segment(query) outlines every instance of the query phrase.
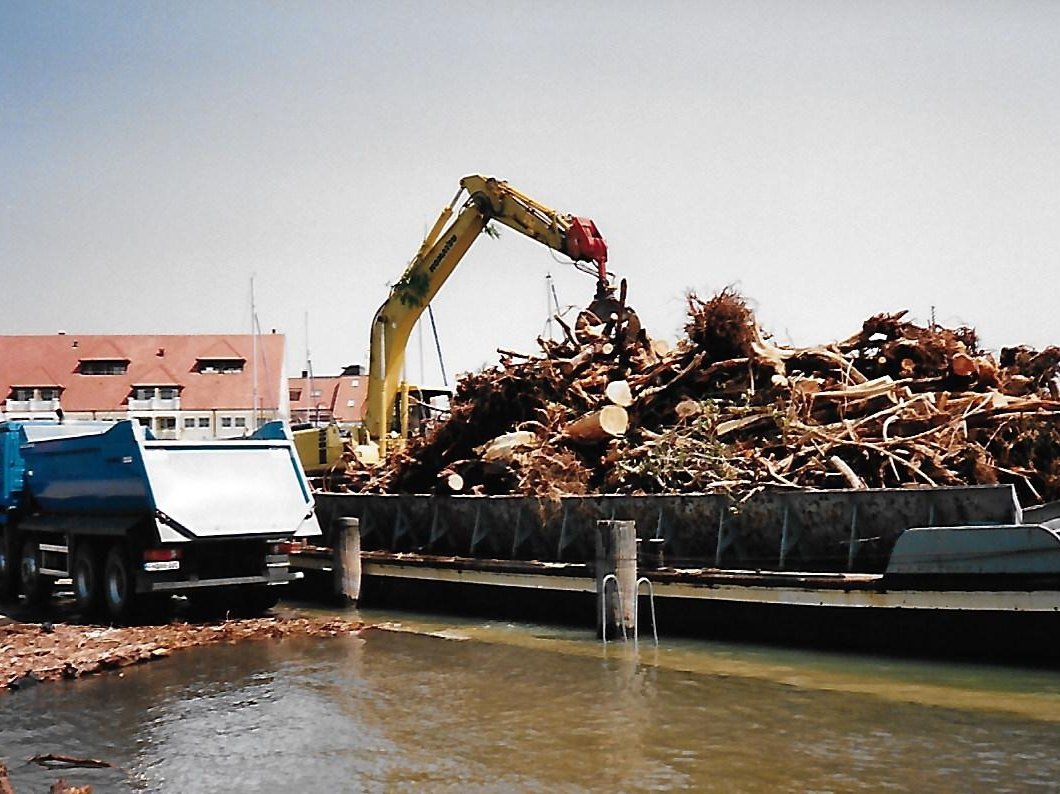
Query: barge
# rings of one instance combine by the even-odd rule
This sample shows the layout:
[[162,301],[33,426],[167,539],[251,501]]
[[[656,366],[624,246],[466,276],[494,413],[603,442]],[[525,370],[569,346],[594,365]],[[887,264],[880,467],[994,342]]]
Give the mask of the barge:
[[[520,497],[317,494],[317,509],[328,545],[337,545],[342,519],[356,518],[361,552],[361,604],[576,623],[593,624],[599,587],[595,559],[596,526],[601,521],[635,521],[641,613],[651,592],[659,632],[849,648],[1058,661],[1060,652],[1060,504],[1022,510],[1011,485],[946,488],[763,492],[738,505],[723,494],[566,497],[551,501]],[[309,551],[296,555],[292,564],[308,570],[330,568],[330,556]]]

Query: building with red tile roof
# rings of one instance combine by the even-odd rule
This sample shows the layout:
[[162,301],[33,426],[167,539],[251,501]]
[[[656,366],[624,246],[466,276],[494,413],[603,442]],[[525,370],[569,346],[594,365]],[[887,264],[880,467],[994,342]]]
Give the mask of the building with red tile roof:
[[289,403],[292,424],[307,422],[317,424],[334,421],[342,425],[357,425],[363,422],[367,389],[367,377],[361,373],[361,365],[349,365],[337,376],[311,376],[304,370],[301,377],[289,379]]
[[60,408],[66,418],[112,420],[134,418],[151,428],[159,437],[196,439],[241,436],[267,420],[289,417],[288,387],[284,372],[285,340],[283,335],[82,335],[61,333],[54,335],[0,335],[0,420],[53,416]]

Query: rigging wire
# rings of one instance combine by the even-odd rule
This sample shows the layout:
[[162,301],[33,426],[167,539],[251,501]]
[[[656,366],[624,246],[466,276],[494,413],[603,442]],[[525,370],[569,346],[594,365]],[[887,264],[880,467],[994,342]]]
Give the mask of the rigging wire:
[[549,300],[548,314],[542,335],[547,338],[551,338],[551,324],[553,316],[560,319],[565,318],[572,310],[576,312],[581,311],[581,307],[571,304],[561,307],[554,281],[549,272],[546,276],[548,284],[546,289]]
[[427,308],[435,344],[443,382],[443,385],[447,388],[449,386],[438,333],[432,306],[429,302]]

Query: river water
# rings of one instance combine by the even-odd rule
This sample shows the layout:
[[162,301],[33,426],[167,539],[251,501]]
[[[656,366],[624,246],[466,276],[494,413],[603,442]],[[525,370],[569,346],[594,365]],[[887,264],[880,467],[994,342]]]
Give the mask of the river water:
[[[9,765],[16,792],[45,792],[58,776],[98,791],[247,792],[270,791],[639,791],[643,790],[758,791],[1060,791],[1060,671],[892,659],[687,640],[602,646],[589,632],[530,625],[366,612],[363,618],[390,624],[355,638],[267,641],[181,651],[168,659],[110,674],[0,695],[0,757]],[[52,771],[26,761],[39,752],[105,759],[120,769]]]

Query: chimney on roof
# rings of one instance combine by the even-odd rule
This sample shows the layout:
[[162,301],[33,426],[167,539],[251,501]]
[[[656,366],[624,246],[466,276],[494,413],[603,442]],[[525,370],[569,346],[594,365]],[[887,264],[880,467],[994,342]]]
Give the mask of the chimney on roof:
[[79,344],[78,339],[77,341],[76,339],[72,341],[72,347],[74,348],[78,348]]
[[277,332],[275,328],[271,329],[271,334],[275,335]]
[[303,379],[307,379],[308,377],[308,370],[303,369],[301,372],[301,378]]
[[62,336],[66,335],[66,332],[63,330],[59,330],[58,333],[58,335]]
[[156,354],[159,357],[163,357],[165,353],[165,348],[163,347],[159,347]]

